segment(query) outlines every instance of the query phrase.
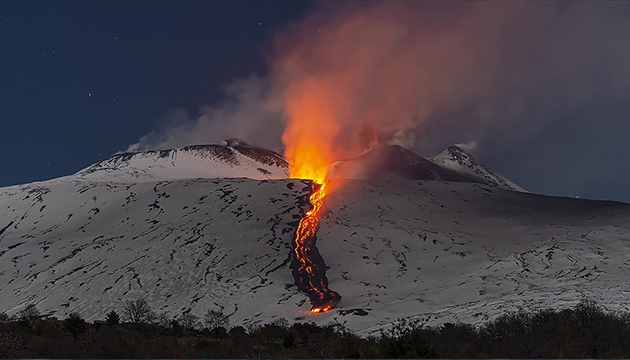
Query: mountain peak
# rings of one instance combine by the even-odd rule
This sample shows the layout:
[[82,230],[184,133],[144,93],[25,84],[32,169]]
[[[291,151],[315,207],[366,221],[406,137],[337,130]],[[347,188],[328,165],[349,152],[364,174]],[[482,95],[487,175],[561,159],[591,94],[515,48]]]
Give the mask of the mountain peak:
[[474,158],[474,156],[467,152],[457,145],[452,145],[442,152],[430,159],[430,160],[444,168],[448,169],[463,175],[469,177],[471,181],[482,183],[508,190],[523,192],[528,192],[502,175],[489,168]]
[[460,147],[456,145],[451,145],[445,150],[441,153],[434,157],[433,159],[437,159],[440,155],[444,154],[444,158],[445,157],[463,166],[484,166],[478,162],[474,157],[474,156],[464,150]]
[[425,180],[463,181],[458,175],[437,165],[425,158],[403,147],[396,145],[378,145],[368,151],[357,157],[335,162],[329,168],[329,177],[334,178],[357,179],[402,179]]
[[441,153],[432,158],[425,158],[404,147],[393,145],[378,145],[357,157],[335,162],[329,168],[329,178],[361,179],[394,179],[431,180],[479,183],[507,190],[525,192],[522,188],[501,175],[495,172],[476,160],[473,156],[461,148],[455,145],[449,147]]

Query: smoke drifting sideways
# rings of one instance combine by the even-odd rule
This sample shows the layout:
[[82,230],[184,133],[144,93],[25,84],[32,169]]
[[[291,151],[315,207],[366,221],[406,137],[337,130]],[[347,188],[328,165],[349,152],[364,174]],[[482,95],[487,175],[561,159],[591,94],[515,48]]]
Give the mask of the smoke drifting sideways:
[[[305,17],[277,31],[267,57],[270,73],[264,78],[237,79],[226,88],[226,101],[202,109],[199,117],[173,123],[163,131],[150,133],[128,149],[133,150],[182,146],[190,144],[214,142],[226,137],[240,137],[252,143],[276,149],[284,148],[290,158],[296,143],[313,142],[327,160],[355,155],[366,146],[359,133],[366,124],[377,132],[379,140],[399,144],[428,156],[454,143],[471,143],[476,155],[533,191],[564,194],[607,185],[596,173],[609,165],[600,156],[612,153],[630,153],[630,147],[621,135],[630,131],[630,106],[626,105],[630,86],[630,4],[621,2],[356,2],[339,4],[326,2]],[[549,171],[544,180],[529,173]],[[579,180],[574,176],[586,167],[594,171],[579,173]],[[591,196],[604,197],[595,190]]]
[[133,152],[145,150],[169,149],[198,144],[217,144],[226,139],[234,138],[246,140],[250,139],[253,144],[274,150],[281,151],[280,142],[283,127],[280,108],[267,99],[270,86],[269,80],[253,74],[246,78],[239,78],[224,86],[223,91],[224,97],[220,102],[202,107],[198,114],[189,114],[185,109],[173,109],[161,117],[160,122],[165,124],[161,129],[155,130],[140,138],[138,142],[129,146],[125,152]]

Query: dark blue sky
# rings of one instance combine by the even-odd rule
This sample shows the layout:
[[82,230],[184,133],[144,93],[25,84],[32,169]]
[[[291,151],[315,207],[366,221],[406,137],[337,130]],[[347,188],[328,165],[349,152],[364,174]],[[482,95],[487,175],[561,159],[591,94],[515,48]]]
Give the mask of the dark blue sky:
[[0,78],[0,186],[43,180],[69,174],[125,148],[158,125],[160,115],[172,108],[186,108],[196,111],[201,105],[217,101],[222,95],[221,85],[235,78],[266,71],[261,52],[269,40],[271,31],[304,13],[311,4],[302,2],[135,2],[131,1],[93,2],[68,1],[64,2],[2,1],[0,5]]

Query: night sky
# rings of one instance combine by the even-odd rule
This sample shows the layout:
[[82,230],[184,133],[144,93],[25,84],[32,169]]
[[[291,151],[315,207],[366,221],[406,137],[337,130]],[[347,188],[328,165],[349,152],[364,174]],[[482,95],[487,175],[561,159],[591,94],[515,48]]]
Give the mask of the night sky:
[[186,108],[195,111],[202,105],[216,101],[222,96],[221,85],[234,78],[265,72],[265,63],[261,54],[269,38],[269,32],[302,14],[312,4],[300,2],[113,2],[44,2],[2,1],[0,5],[0,115],[2,130],[0,139],[0,186],[43,180],[73,173],[128,146],[160,124],[160,116],[171,108]]
[[[117,1],[1,1],[0,14],[0,187],[69,175],[130,146],[147,134],[164,134],[172,123],[172,109],[189,111],[176,121],[193,123],[203,106],[222,103],[228,86],[245,78],[244,87],[254,88],[270,78],[269,52],[276,33],[293,31],[292,26],[332,3],[311,2]],[[425,89],[434,88],[438,115],[419,132],[414,150],[427,157],[453,143],[481,140],[481,145],[474,155],[487,165],[534,193],[630,202],[630,168],[625,165],[630,154],[630,103],[627,98],[630,91],[630,4],[622,2],[512,2],[465,2],[447,2],[449,9],[432,13],[419,8],[430,2],[403,2],[428,24],[425,28],[413,17],[406,26],[411,38],[426,36],[427,43],[441,31],[446,34],[428,54],[439,54],[442,48],[453,45],[442,39],[463,38],[444,58],[424,61],[422,49],[418,58],[405,43],[390,50],[411,56],[407,62],[415,73],[415,62],[426,64],[427,79],[436,79],[422,84]],[[333,11],[316,19],[328,23],[329,40],[336,40],[335,21],[342,24],[345,16],[356,19],[371,15],[366,2],[351,2],[358,15]],[[318,44],[319,22],[309,21],[312,44]],[[449,78],[450,68],[469,70]],[[352,42],[342,48],[351,57],[354,51]],[[423,100],[432,100],[434,93],[427,90]],[[391,61],[374,49],[372,55]],[[197,123],[208,128],[208,118]],[[372,46],[369,36],[364,45]]]

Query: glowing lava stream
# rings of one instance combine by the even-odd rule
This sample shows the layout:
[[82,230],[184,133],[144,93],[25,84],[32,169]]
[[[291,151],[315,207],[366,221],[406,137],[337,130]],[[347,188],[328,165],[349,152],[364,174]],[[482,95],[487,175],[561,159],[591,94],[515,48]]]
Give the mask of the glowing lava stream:
[[329,289],[327,279],[325,275],[327,268],[315,245],[316,237],[316,233],[319,226],[320,211],[322,207],[325,195],[325,184],[318,184],[314,181],[313,186],[313,193],[308,197],[313,208],[306,212],[300,222],[296,231],[295,246],[295,254],[299,267],[293,267],[293,273],[299,287],[309,295],[312,308],[310,313],[317,313],[329,311],[339,303],[341,296],[336,292]]

